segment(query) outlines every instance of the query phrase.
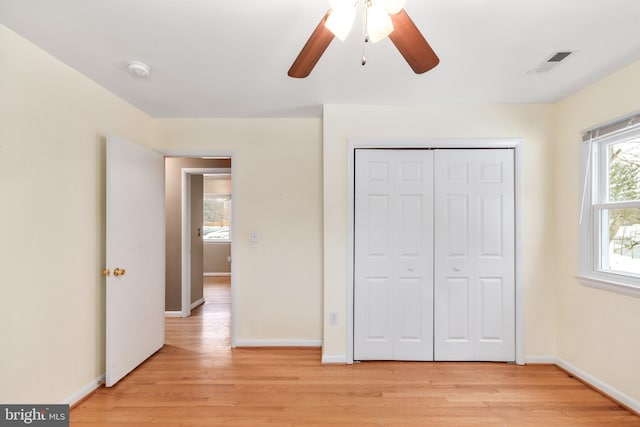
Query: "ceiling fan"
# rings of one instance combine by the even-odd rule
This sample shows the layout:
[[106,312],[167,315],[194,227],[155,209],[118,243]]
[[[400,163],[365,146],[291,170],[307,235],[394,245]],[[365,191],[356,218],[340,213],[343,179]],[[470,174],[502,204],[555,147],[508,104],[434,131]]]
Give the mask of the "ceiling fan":
[[[421,74],[435,67],[440,60],[404,9],[405,0],[362,0],[364,4],[364,13],[365,43],[370,41],[374,43],[388,36],[401,54],[416,74]],[[343,41],[350,31],[355,19],[357,7],[361,0],[329,0],[330,8],[318,24],[289,70],[288,75],[295,78],[304,78],[309,75],[335,36]],[[362,64],[364,65],[366,61],[363,55]]]

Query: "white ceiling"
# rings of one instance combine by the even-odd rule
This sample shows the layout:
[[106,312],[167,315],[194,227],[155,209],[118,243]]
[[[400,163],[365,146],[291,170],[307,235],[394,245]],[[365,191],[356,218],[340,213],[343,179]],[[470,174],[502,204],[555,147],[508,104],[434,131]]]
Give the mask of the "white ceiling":
[[[478,103],[551,103],[640,58],[640,0],[408,0],[406,10],[441,59],[440,65],[425,74],[415,75],[388,39],[366,47],[367,66],[360,66],[362,47],[360,23],[344,43],[335,38],[308,79],[289,79],[287,70],[328,8],[328,0],[0,0],[0,22],[153,117],[320,117],[322,104],[363,104],[408,105]],[[543,75],[527,74],[556,51],[569,49],[577,52],[555,69]],[[128,60],[142,60],[153,69],[147,81],[133,78],[125,71]]]

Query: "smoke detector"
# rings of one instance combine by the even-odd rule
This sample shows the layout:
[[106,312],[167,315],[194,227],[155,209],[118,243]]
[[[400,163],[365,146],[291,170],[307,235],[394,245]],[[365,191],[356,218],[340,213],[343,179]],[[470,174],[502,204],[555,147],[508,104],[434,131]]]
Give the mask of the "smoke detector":
[[129,61],[127,64],[127,69],[130,74],[134,77],[139,78],[145,78],[149,77],[150,73],[150,67],[142,62],[136,61]]
[[555,52],[551,55],[543,62],[539,65],[531,70],[526,73],[528,74],[542,74],[550,71],[564,61],[571,55],[576,52],[572,50],[564,50]]

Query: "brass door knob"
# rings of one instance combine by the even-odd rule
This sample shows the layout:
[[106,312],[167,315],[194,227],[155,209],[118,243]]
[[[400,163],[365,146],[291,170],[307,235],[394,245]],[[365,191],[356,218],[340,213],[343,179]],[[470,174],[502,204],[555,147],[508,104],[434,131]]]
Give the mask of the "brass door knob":
[[113,274],[115,277],[119,277],[122,276],[126,274],[126,270],[125,269],[116,268],[113,270]]
[[110,269],[103,269],[102,274],[105,277],[109,277],[111,276],[111,272]]

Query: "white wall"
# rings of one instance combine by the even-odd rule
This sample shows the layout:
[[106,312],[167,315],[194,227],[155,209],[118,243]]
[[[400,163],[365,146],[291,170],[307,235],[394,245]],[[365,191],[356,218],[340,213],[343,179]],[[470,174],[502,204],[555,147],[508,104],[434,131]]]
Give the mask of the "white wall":
[[65,401],[104,372],[104,280],[100,277],[104,264],[104,134],[113,132],[144,144],[150,144],[151,119],[147,116],[6,28],[0,24],[0,314],[0,403],[52,403]]
[[[553,208],[553,180],[547,163],[552,154],[553,142],[554,107],[549,105],[445,106],[424,106],[420,107],[400,106],[349,106],[327,105],[324,109],[324,280],[324,340],[323,355],[328,358],[345,356],[347,346],[346,314],[347,272],[347,148],[349,139],[482,138],[506,137],[523,139],[524,175],[524,266],[526,338],[525,343],[527,357],[552,357],[555,353],[555,293],[553,285],[554,243],[547,231],[554,226],[549,213]],[[328,325],[329,311],[338,313],[338,322],[334,325]]]
[[558,357],[639,402],[640,398],[640,334],[640,299],[581,286],[574,277],[578,271],[578,221],[581,190],[580,185],[580,131],[585,129],[637,111],[640,107],[640,60],[622,70],[569,97],[558,104],[557,129],[555,140],[555,154],[552,159],[556,174],[556,191],[554,240],[557,244],[558,326]]
[[[237,335],[238,344],[253,343],[261,340],[319,342],[322,336],[322,294],[321,119],[169,119],[155,121],[154,145],[160,150],[199,151],[233,153],[232,166],[236,186],[233,190],[234,285],[238,293],[236,309]],[[259,243],[253,243],[248,240],[251,229],[258,233]]]

